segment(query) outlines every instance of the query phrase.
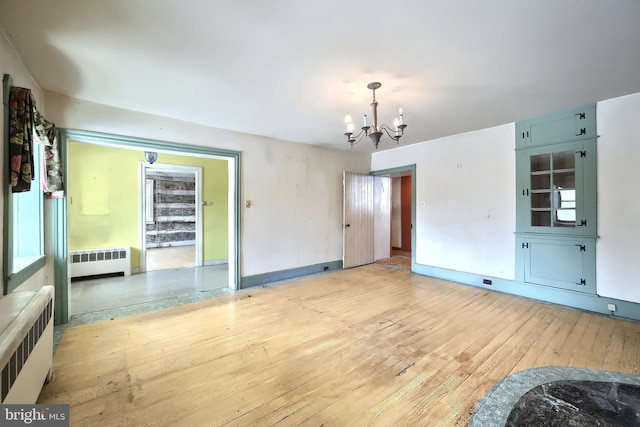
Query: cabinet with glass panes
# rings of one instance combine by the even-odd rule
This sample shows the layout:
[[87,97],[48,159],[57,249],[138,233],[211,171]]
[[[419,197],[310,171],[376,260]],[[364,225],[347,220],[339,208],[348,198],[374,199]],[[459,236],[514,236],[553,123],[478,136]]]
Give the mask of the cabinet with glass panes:
[[567,110],[516,123],[516,280],[520,281],[592,294],[596,293],[595,274],[596,210],[596,140],[595,104],[582,108]]
[[548,153],[530,156],[531,168],[530,176],[531,188],[531,225],[536,226],[574,227],[576,222],[575,158],[575,154],[569,151],[554,153]]
[[517,169],[517,232],[526,232],[587,235],[595,233],[595,185],[595,146],[595,140],[578,141],[517,151],[516,155]]

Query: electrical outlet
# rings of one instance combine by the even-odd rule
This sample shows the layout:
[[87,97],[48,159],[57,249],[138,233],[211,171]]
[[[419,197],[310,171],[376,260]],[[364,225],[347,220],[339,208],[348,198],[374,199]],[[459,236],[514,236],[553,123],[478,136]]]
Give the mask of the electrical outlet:
[[488,285],[492,285],[492,280],[488,279],[483,279],[482,282],[483,284]]
[[616,310],[617,309],[615,304],[608,304],[608,310],[612,312],[615,312]]

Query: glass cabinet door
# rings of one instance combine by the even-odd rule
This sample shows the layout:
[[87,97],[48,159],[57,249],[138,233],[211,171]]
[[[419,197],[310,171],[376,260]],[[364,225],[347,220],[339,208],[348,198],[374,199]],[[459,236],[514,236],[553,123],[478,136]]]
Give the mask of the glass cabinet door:
[[552,185],[553,209],[552,213],[553,219],[553,226],[558,227],[576,227],[576,179],[575,158],[577,153],[574,151],[567,151],[552,154]]
[[530,156],[530,195],[531,199],[530,222],[531,226],[538,226],[551,227],[551,186],[552,181],[551,176],[552,172],[551,167],[551,154],[547,153],[543,154]]
[[549,147],[543,147],[517,151],[518,186],[517,213],[517,232],[532,232],[588,235],[595,232],[595,191],[585,192],[585,185],[595,188],[595,174],[585,175],[585,171],[595,167],[595,143],[576,142]]
[[575,185],[576,181],[575,158],[576,152],[575,150],[535,155],[530,156],[530,167],[531,227],[576,227],[576,190]]

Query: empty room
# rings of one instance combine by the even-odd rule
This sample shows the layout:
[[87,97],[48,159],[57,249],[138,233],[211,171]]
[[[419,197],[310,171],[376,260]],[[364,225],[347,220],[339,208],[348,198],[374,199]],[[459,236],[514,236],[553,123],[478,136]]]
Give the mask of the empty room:
[[96,426],[298,426],[429,426],[640,425],[640,226],[638,119],[640,115],[640,3],[628,0],[442,2],[438,1],[198,1],[0,0],[0,72],[3,77],[3,291],[0,297],[0,424]]

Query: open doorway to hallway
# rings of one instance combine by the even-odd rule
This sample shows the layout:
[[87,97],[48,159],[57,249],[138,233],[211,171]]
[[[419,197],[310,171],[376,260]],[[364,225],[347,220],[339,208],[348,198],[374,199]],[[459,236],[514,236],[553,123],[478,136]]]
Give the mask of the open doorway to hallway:
[[392,178],[391,189],[391,239],[390,243],[391,251],[391,257],[386,259],[376,260],[377,263],[396,267],[411,271],[412,267],[413,227],[413,180],[411,170],[390,173],[386,175]]
[[202,206],[208,202],[202,202],[202,168],[176,165],[156,164],[141,164],[140,193],[141,197],[140,216],[141,245],[140,250],[141,272],[175,268],[202,266]]

